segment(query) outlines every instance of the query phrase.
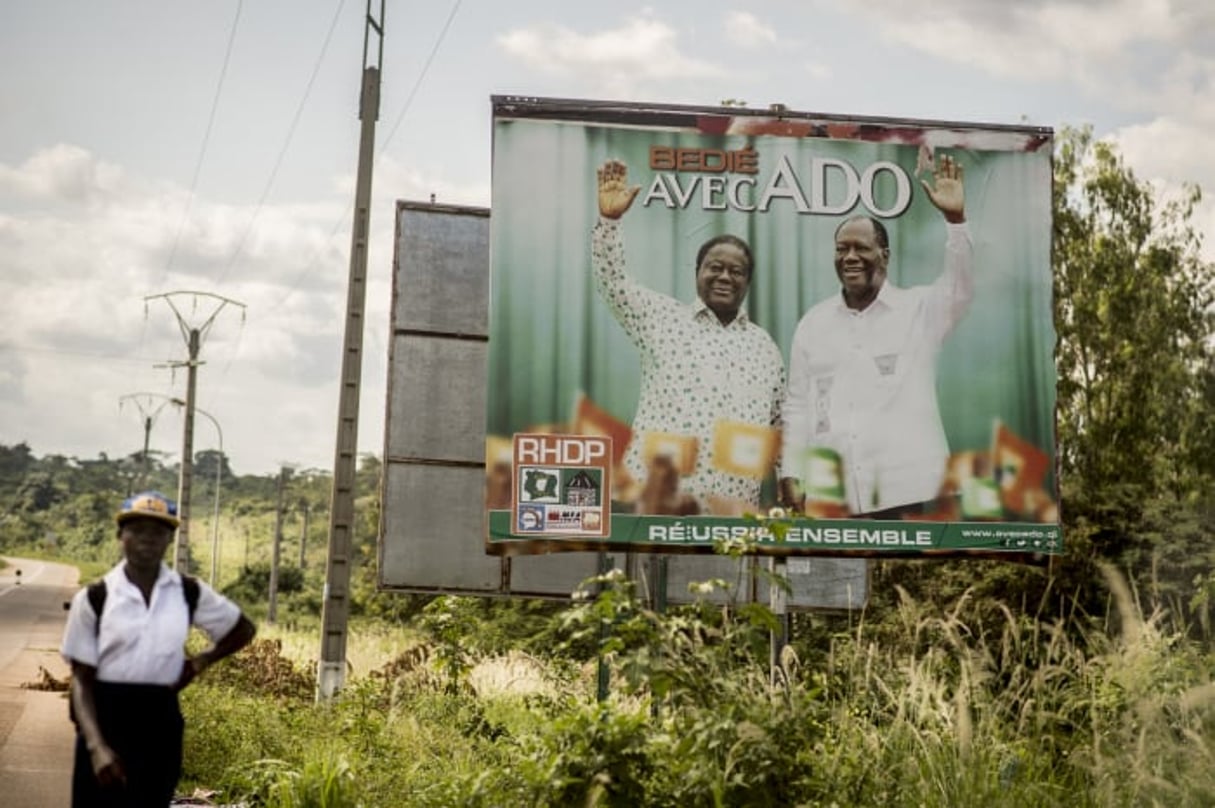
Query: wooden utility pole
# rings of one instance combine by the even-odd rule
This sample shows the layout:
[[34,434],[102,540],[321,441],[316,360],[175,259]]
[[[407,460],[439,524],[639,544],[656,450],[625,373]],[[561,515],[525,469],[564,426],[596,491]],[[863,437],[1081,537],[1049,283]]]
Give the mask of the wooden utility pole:
[[[359,403],[361,378],[370,201],[383,46],[384,0],[379,0],[379,18],[372,17],[372,0],[367,0],[363,53],[363,74],[360,99],[361,130],[349,268],[347,311],[342,355],[339,403],[330,516],[328,554],[323,606],[321,648],[318,670],[317,701],[329,701],[344,685],[354,520],[354,509]],[[378,45],[371,54],[375,64],[369,64],[369,45],[374,35]]]
[[[221,296],[199,291],[177,291],[145,297],[145,308],[148,300],[163,299],[174,313],[188,349],[188,359],[184,362],[168,362],[165,366],[176,369],[183,366],[187,368],[187,385],[178,496],[178,514],[180,525],[176,534],[174,552],[174,568],[183,573],[190,573],[190,557],[189,542],[193,455],[193,432],[196,403],[197,369],[203,336],[209,331],[219,313],[228,305],[239,306],[244,312],[244,304]],[[175,303],[175,297],[188,296],[192,299],[192,311],[197,309],[200,299],[210,299],[215,307],[200,326],[191,326]]]
[[273,539],[268,589],[269,595],[267,622],[272,624],[276,621],[277,609],[278,572],[279,568],[284,516],[284,502],[285,488],[288,471],[287,466],[281,466],[277,489],[276,518]]
[[303,512],[302,528],[300,537],[299,554],[299,566],[301,570],[305,569],[307,564],[306,555],[306,547],[309,528],[310,506],[306,500],[301,500],[300,506]]

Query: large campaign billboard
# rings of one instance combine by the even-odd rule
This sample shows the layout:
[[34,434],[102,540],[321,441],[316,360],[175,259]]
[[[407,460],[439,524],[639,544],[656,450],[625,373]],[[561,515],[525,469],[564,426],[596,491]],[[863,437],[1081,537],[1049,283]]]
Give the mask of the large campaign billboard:
[[[400,200],[397,204],[381,497],[378,584],[381,589],[412,593],[568,599],[590,578],[609,568],[620,570],[658,603],[664,595],[667,603],[769,601],[771,581],[764,558],[714,555],[643,556],[630,552],[566,552],[543,555],[488,555],[485,547],[482,498],[486,477],[484,461],[488,342],[489,209]],[[869,591],[869,561],[863,558],[791,559],[784,569],[789,610],[858,610],[866,605]],[[692,582],[727,581],[729,586],[706,592]]]
[[1051,130],[1041,128],[844,117],[793,112],[497,97],[493,99],[493,168],[486,460],[487,548],[505,554],[596,548],[698,553],[749,541],[761,552],[796,555],[1046,555],[1061,552],[1054,442],[1055,371],[1051,271]]

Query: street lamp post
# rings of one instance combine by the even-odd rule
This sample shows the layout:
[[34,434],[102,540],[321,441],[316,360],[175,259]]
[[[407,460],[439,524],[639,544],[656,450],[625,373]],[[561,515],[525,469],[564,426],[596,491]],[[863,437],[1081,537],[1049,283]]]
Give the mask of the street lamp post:
[[[218,531],[219,521],[220,487],[224,456],[222,428],[217,420],[210,414],[200,408],[195,407],[195,412],[207,418],[215,427],[218,435],[219,455],[216,461],[215,484],[212,525],[211,550],[211,561],[209,583],[211,587],[215,588],[218,563]],[[171,401],[178,406],[185,406],[186,402],[175,398]]]

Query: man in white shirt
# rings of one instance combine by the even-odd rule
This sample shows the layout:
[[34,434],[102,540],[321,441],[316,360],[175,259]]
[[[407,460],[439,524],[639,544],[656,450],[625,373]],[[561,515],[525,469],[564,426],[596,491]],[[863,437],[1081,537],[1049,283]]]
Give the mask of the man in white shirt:
[[[72,669],[70,699],[77,732],[72,808],[108,806],[169,806],[181,771],[183,722],[176,694],[208,667],[250,643],[256,630],[237,605],[198,580],[187,580],[162,562],[179,522],[175,504],[157,492],[144,492],[125,499],[116,517],[124,558],[99,583],[78,591],[71,604],[60,652]],[[191,625],[199,626],[215,643],[208,649],[187,659],[183,648]]]
[[945,155],[934,167],[932,184],[922,182],[929,200],[944,216],[947,231],[944,270],[933,284],[903,289],[888,281],[889,241],[885,227],[876,218],[854,217],[842,222],[835,234],[835,269],[841,284],[840,294],[815,305],[801,319],[795,331],[791,352],[782,458],[781,500],[801,512],[806,506],[804,479],[808,469],[816,469],[828,479],[811,480],[808,486],[833,488],[850,515],[893,519],[937,497],[949,452],[936,398],[935,365],[943,341],[965,313],[973,296],[972,246],[965,222],[962,167]]
[[675,504],[659,512],[677,514],[739,511],[758,506],[762,475],[734,474],[722,460],[714,457],[714,435],[719,424],[732,422],[767,428],[778,426],[784,387],[784,368],[780,350],[767,332],[750,320],[742,306],[753,275],[754,260],[748,243],[732,235],[720,235],[706,241],[699,249],[695,266],[698,301],[685,303],[641,285],[626,270],[624,243],[618,219],[629,209],[640,187],[628,185],[626,165],[613,159],[598,169],[599,220],[592,231],[592,264],[597,290],[641,354],[641,386],[633,424],[634,434],[623,462],[634,479],[647,482],[662,469],[647,468],[641,453],[648,433],[661,433],[696,439],[695,470],[678,481],[678,495],[665,497]]

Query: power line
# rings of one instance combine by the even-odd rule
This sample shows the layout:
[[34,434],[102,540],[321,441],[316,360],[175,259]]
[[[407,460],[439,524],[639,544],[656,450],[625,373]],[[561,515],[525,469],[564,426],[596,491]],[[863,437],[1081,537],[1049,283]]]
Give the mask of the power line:
[[235,14],[230,30],[226,50],[198,157],[194,170],[187,199],[167,261],[158,284],[162,283],[172,267],[181,239],[182,233],[191,212],[201,170],[204,161],[223,89],[234,45],[243,3],[242,0],[238,0]]
[[[245,248],[247,241],[276,181],[277,176],[296,131],[304,109],[310,97],[347,0],[339,0],[327,32],[307,83],[265,186],[254,210],[239,240],[218,280],[221,284],[228,277]],[[239,353],[242,344],[243,328],[238,336],[236,345],[220,372],[219,385],[226,378],[233,360]]]
[[[383,156],[387,145],[403,121],[453,23],[462,4],[462,0],[454,0],[449,14],[434,43],[431,50],[406,99],[375,160],[377,164]],[[299,290],[302,280],[314,270],[324,248],[329,244],[350,215],[353,208],[353,201],[345,207],[341,216],[334,224],[329,235],[316,250],[311,258],[292,280],[289,288],[275,306],[280,308]]]
[[383,141],[377,160],[382,156],[408,111],[440,48],[450,28],[461,5],[462,0],[455,0],[449,13],[448,17],[437,38],[413,86],[408,95],[396,120]]
[[10,351],[28,353],[44,353],[88,359],[102,359],[125,362],[136,364],[146,364],[154,360],[150,358],[129,356],[125,355],[73,350],[52,347],[0,342],[0,351]]
[[231,271],[240,255],[273,187],[287,151],[291,143],[329,47],[346,0],[340,0],[334,14],[315,63],[284,140],[258,202],[217,283],[222,283]]

